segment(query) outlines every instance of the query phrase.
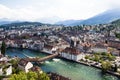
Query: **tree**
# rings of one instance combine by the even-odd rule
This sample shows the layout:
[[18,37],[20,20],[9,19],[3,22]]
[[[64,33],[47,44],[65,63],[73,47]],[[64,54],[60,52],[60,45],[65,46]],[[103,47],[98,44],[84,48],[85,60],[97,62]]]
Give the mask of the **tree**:
[[38,76],[38,80],[50,80],[48,76],[45,76],[48,74],[44,73],[40,74],[39,72]]
[[89,56],[87,55],[86,54],[85,59],[89,59]]
[[100,56],[95,54],[94,57],[94,61],[98,61],[97,62],[100,60]]
[[112,65],[109,61],[102,61],[101,66],[103,74],[104,73],[109,70],[111,69]]
[[2,76],[0,76],[0,80],[1,80],[5,77]]
[[108,55],[107,55],[109,60],[112,61],[115,59],[115,55],[114,57],[113,55],[109,53]]
[[72,39],[70,42],[70,46],[73,47],[74,47],[74,41]]
[[31,71],[27,73],[27,79],[30,80],[37,80],[38,76],[36,72],[33,72]]
[[114,67],[115,68],[113,68],[116,73],[118,68],[117,64],[116,63]]
[[1,51],[1,55],[2,53],[5,57],[6,48],[6,45],[4,41],[2,42]]
[[10,63],[12,64],[12,66],[16,68],[18,64],[18,60],[12,59],[11,61],[10,59]]
[[120,33],[115,33],[116,38],[119,38],[120,40]]
[[31,71],[27,73],[26,73],[22,71],[20,73],[11,75],[9,80],[50,80],[50,78],[48,77],[46,73],[35,72]]

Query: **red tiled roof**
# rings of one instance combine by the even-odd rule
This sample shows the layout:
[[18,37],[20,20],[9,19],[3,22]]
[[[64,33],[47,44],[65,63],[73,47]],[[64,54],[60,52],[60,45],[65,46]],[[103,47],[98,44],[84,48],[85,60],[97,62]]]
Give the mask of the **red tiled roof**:
[[68,53],[72,54],[77,55],[81,53],[78,49],[74,48],[66,47],[68,48],[65,48],[62,52]]
[[27,65],[28,61],[24,59],[21,59],[18,64],[24,67]]
[[51,49],[53,48],[53,46],[45,44],[44,47],[44,48]]
[[110,40],[109,42],[108,40],[108,46],[115,48],[120,49],[120,41],[114,41]]

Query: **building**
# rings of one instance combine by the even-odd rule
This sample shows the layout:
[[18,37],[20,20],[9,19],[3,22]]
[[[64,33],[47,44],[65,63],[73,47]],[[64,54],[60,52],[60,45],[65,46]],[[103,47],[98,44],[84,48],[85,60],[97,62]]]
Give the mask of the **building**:
[[2,67],[0,67],[0,75],[2,75],[3,74]]
[[75,48],[68,47],[66,48],[62,51],[61,51],[60,55],[62,56],[60,57],[63,57],[67,59],[77,61],[83,58],[84,58],[84,53],[79,51],[79,50]]
[[12,73],[12,66],[10,65],[6,70],[6,75],[11,75]]
[[[7,76],[12,74],[12,65],[11,64],[7,64],[4,66],[0,67],[0,74],[1,76],[5,76],[6,75]],[[8,67],[5,67],[6,66]]]
[[48,54],[52,54],[52,51],[55,50],[56,50],[53,46],[49,45],[46,44],[43,49],[42,51],[48,53]]
[[107,42],[108,46],[111,47],[118,49],[120,49],[120,41],[110,40],[108,41]]
[[29,68],[30,70],[33,66],[34,65],[30,62],[24,59],[21,59],[18,64],[18,66],[20,69],[25,71],[26,73],[29,72]]

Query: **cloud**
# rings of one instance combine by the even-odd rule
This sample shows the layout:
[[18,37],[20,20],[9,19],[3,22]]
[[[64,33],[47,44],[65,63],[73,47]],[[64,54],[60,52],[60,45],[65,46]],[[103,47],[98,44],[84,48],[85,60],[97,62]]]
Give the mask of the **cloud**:
[[113,8],[120,7],[120,0],[24,0],[13,0],[13,3],[11,0],[7,0],[5,3],[4,0],[1,0],[0,3],[0,18],[7,18],[13,20],[25,20],[30,21],[41,20],[49,18],[53,18],[53,19],[48,19],[54,22],[54,21],[58,19],[52,20],[54,19],[54,16],[58,17],[64,20],[71,19],[86,19],[93,16],[103,12],[109,9]]
[[36,13],[38,12],[36,12],[30,8],[26,8],[14,9],[9,8],[3,5],[0,5],[0,18],[6,18],[14,20],[31,20],[29,21],[36,19],[38,14]]
[[11,10],[5,6],[4,5],[0,5],[0,18],[4,18],[5,17],[9,18],[13,15],[11,15],[12,11],[13,10]]
[[0,19],[5,18],[9,19],[10,20],[18,20],[23,21],[21,20],[28,21],[32,21],[41,20],[42,22],[42,19],[44,23],[46,21],[44,20],[50,18],[54,18],[55,17],[55,20],[53,20],[54,19],[49,19],[50,21],[55,22],[55,21],[56,20],[57,21],[61,19],[58,18],[57,20],[57,16],[54,16],[55,14],[51,12],[52,9],[51,8],[47,9],[41,9],[30,6],[17,8],[10,8],[4,5],[0,4]]

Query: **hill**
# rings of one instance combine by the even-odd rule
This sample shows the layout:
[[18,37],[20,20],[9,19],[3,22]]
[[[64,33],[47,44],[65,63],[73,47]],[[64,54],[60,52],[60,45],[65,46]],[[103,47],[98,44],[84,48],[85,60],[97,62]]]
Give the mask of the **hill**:
[[116,25],[120,25],[120,19],[116,20],[110,23]]
[[[33,25],[36,26],[46,25],[44,24],[39,22],[13,22],[15,23],[5,24],[1,25],[0,27],[5,28],[6,28],[10,27],[8,28],[12,27],[16,27],[25,26],[29,26],[29,27]],[[48,25],[50,24],[45,24],[47,25]]]
[[73,26],[74,24],[74,23],[78,22],[82,22],[84,20],[66,20],[64,21],[60,21],[54,24],[59,24],[69,26]]
[[109,23],[120,18],[120,10],[116,9],[112,9],[114,10],[109,10],[102,13],[98,15],[84,21],[79,24],[92,24],[90,25],[97,24],[102,24]]
[[89,25],[102,24],[104,24],[109,23],[115,20],[120,19],[120,9],[110,9],[112,10],[108,10],[95,16],[85,20],[80,21],[82,20],[69,20],[61,22],[58,22],[58,24],[69,25],[73,25],[71,26],[84,24]]

